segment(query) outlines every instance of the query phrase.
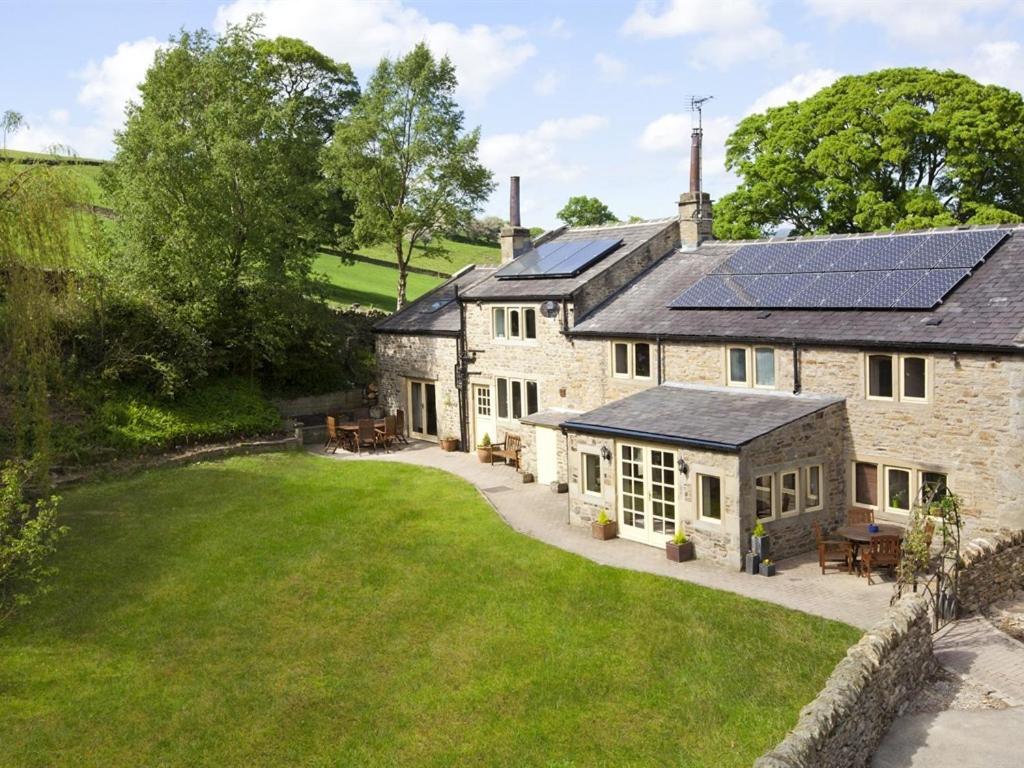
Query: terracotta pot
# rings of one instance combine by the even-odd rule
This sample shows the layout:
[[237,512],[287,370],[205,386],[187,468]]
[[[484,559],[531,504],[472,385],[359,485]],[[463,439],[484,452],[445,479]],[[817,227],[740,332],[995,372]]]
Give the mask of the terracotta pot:
[[492,463],[492,449],[488,447],[477,446],[477,452],[478,460],[482,463]]
[[593,538],[601,540],[609,540],[617,537],[617,521],[610,521],[603,524],[593,520],[592,525],[592,534]]
[[675,562],[682,562],[694,559],[695,555],[694,542],[688,541],[678,544],[670,541],[666,543],[666,555],[669,560]]
[[440,447],[447,452],[453,452],[459,449],[459,440],[456,438],[444,438],[440,440]]

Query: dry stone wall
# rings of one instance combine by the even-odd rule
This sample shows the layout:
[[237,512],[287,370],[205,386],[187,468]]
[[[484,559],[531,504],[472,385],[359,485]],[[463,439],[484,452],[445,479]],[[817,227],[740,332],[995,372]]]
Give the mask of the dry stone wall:
[[931,619],[927,602],[919,596],[911,596],[901,601],[853,647],[835,668],[819,695],[801,711],[798,723],[780,744],[753,763],[755,768],[865,768],[870,765],[872,755],[891,724],[922,684],[933,672],[935,663],[932,654]]
[[963,567],[959,576],[958,596],[961,607],[967,611],[981,611],[990,604],[1011,596],[1014,592],[1024,589],[1024,529],[1004,532],[992,537],[975,539],[962,548],[961,558]]

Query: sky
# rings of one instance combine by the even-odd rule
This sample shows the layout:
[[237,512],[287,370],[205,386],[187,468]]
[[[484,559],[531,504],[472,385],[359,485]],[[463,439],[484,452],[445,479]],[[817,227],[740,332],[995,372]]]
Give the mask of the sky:
[[348,61],[363,84],[381,57],[400,55],[422,40],[454,61],[460,80],[458,94],[468,125],[482,128],[481,157],[499,184],[481,212],[508,218],[508,176],[521,175],[523,221],[528,226],[554,227],[557,212],[572,194],[600,197],[619,218],[675,216],[675,200],[687,189],[692,96],[713,96],[704,106],[705,149],[704,186],[715,199],[734,188],[737,180],[724,168],[724,142],[743,116],[810,95],[840,77],[899,65],[957,69],[983,82],[1024,90],[1024,0],[693,0],[592,2],[469,2],[394,0],[236,0],[227,3],[196,0],[67,2],[0,0],[0,110],[13,109],[23,113],[30,128],[7,139],[10,148],[38,151],[58,143],[85,157],[109,158],[125,109],[159,46],[182,29],[220,29],[253,13],[263,14],[266,34],[301,37],[337,60]]

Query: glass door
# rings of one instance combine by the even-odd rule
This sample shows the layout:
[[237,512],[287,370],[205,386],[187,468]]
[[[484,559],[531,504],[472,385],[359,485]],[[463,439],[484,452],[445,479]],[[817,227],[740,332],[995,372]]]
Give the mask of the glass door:
[[409,391],[410,431],[412,435],[423,438],[437,438],[436,387],[434,383],[414,380],[409,382]]
[[660,547],[675,534],[677,527],[677,476],[675,452],[642,446],[619,444],[619,479],[620,536]]

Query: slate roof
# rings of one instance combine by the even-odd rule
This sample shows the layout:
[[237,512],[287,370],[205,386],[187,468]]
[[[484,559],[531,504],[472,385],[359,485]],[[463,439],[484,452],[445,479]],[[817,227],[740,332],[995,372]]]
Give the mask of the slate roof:
[[533,280],[500,280],[492,275],[476,284],[464,293],[465,299],[482,300],[527,299],[533,300],[558,299],[571,296],[578,289],[644,245],[670,225],[675,226],[678,219],[671,218],[625,224],[568,229],[550,238],[549,242],[611,238],[623,240],[623,244],[610,254],[577,276],[569,278],[557,278]]
[[567,430],[595,434],[614,435],[649,441],[735,452],[754,439],[845,400],[841,397],[795,395],[779,392],[764,392],[672,383],[667,383],[640,392],[564,421],[562,425]]
[[375,324],[374,331],[380,333],[388,333],[422,335],[457,336],[460,330],[460,314],[458,302],[454,300],[457,291],[461,294],[464,290],[491,275],[498,268],[475,265],[471,265],[443,283],[435,289],[409,304],[400,311]]
[[[1024,351],[1024,226],[1003,227],[1012,234],[936,308],[923,311],[865,310],[760,310],[668,309],[666,304],[749,241],[708,242],[691,252],[676,252],[662,259],[577,323],[569,333],[575,335],[724,340],[894,347],[902,346]],[[887,235],[862,235],[853,237],[883,237]]]

